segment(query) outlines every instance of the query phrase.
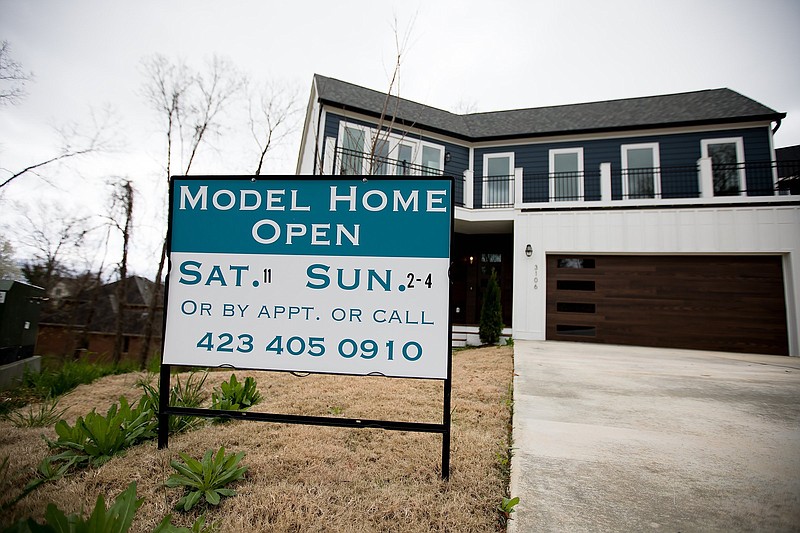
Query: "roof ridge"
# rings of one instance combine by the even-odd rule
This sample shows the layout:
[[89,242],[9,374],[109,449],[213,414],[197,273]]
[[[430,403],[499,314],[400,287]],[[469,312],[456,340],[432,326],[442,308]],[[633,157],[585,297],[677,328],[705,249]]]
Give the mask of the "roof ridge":
[[603,104],[660,98],[665,97],[680,96],[710,92],[723,91],[727,91],[744,96],[728,88],[722,87],[711,89],[703,89],[692,91],[679,92],[663,94],[622,98],[600,100],[563,104],[556,104],[544,106],[518,108],[470,113],[460,116],[472,116],[484,114],[494,114],[510,112],[541,110],[568,107],[574,107],[597,104]]

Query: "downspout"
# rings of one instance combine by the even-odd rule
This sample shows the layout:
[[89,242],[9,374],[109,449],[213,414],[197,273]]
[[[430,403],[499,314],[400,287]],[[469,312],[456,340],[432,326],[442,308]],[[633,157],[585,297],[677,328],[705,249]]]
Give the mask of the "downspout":
[[781,119],[777,119],[775,127],[772,129],[772,133],[773,135],[777,132],[781,125]]

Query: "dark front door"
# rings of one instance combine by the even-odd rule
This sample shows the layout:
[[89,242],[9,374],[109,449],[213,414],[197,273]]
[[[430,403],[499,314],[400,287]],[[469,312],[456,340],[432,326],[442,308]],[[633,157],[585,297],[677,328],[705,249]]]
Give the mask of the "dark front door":
[[512,314],[513,272],[512,247],[513,237],[509,234],[483,234],[479,235],[455,234],[451,270],[451,315],[455,325],[480,325],[480,313],[484,295],[492,270],[496,271],[500,290],[504,326],[511,327]]

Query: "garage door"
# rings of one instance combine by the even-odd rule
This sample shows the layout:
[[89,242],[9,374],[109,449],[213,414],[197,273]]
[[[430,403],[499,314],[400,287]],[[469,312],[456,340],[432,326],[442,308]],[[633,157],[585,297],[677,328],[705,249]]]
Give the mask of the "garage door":
[[547,339],[634,345],[788,355],[788,342],[781,256],[602,256],[548,255],[547,260]]

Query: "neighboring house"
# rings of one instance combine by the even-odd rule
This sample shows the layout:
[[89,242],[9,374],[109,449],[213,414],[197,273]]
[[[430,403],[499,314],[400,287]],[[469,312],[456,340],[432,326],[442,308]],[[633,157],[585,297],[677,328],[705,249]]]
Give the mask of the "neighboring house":
[[580,104],[458,115],[316,74],[313,81],[297,166],[297,174],[332,174],[448,175],[454,177],[455,228],[451,276],[451,310],[455,339],[476,340],[482,293],[492,269],[499,273],[506,332],[519,339],[547,339],[800,355],[798,312],[800,281],[800,198],[777,188],[778,176],[797,174],[797,161],[776,162],[773,134],[786,116],[727,88]]
[[[107,359],[113,355],[118,315],[121,309],[116,294],[119,281],[96,287],[87,287],[74,294],[70,291],[53,301],[53,305],[43,310],[39,324],[39,333],[36,346],[36,353],[42,355],[80,355],[84,354]],[[144,326],[149,310],[149,303],[155,284],[146,278],[132,275],[126,283],[127,300],[123,320],[123,357],[138,357],[143,335]],[[162,315],[162,306],[158,305],[150,353],[158,353],[161,347]]]

